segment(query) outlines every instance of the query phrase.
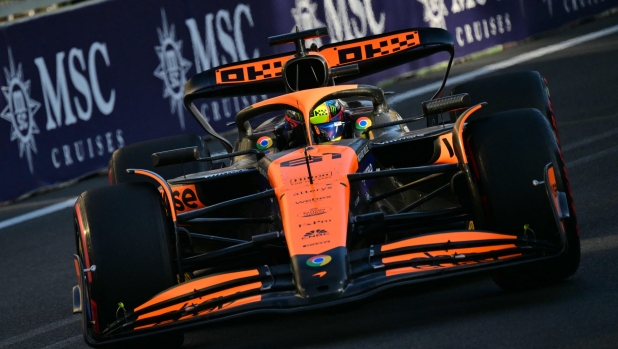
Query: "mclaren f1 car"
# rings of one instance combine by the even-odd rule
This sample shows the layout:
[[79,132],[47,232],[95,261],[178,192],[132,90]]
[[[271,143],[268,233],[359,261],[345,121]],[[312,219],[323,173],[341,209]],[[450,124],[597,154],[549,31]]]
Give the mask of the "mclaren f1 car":
[[[546,82],[537,72],[530,71],[483,78],[454,87],[446,97],[442,95],[455,50],[451,33],[438,28],[415,28],[322,46],[307,47],[304,40],[327,35],[326,27],[270,37],[270,45],[295,44],[295,51],[220,66],[197,74],[185,86],[184,104],[212,139],[221,143],[226,152],[212,157],[202,137],[194,135],[175,136],[130,145],[115,151],[109,163],[110,186],[84,192],[75,203],[75,266],[78,282],[73,291],[74,312],[83,314],[84,338],[93,348],[155,337],[158,344],[181,345],[184,330],[243,314],[270,311],[292,312],[358,300],[390,287],[473,273],[488,273],[500,287],[510,290],[556,282],[571,276],[579,266],[580,248],[575,211]],[[381,88],[347,82],[441,52],[451,55],[441,86],[431,100],[422,103],[418,116],[404,118],[390,106]],[[200,99],[233,97],[254,94],[275,96],[240,110],[233,123],[238,135],[234,145],[215,131],[195,103]],[[414,128],[409,125],[426,120],[428,127]]]

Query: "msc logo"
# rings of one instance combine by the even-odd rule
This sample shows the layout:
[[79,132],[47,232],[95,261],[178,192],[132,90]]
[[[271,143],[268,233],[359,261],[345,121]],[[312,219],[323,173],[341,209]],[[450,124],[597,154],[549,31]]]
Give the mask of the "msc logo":
[[162,28],[157,28],[160,45],[155,47],[155,50],[159,59],[160,63],[153,75],[164,81],[164,87],[163,98],[170,98],[171,114],[177,113],[181,127],[184,131],[185,127],[183,109],[184,86],[187,81],[186,75],[192,64],[187,60],[182,57],[182,40],[175,41],[175,28],[173,24],[168,27],[165,10],[161,8],[162,22]]
[[24,81],[21,62],[15,70],[11,48],[8,49],[9,61],[9,69],[4,68],[7,85],[2,87],[2,91],[7,102],[5,109],[0,113],[0,117],[11,122],[11,141],[16,140],[19,142],[20,159],[26,154],[30,172],[33,175],[32,152],[37,153],[37,150],[34,138],[34,134],[38,134],[39,130],[33,117],[36,112],[39,108],[40,104],[30,98],[30,80]]
[[[182,186],[172,187],[172,199],[174,207],[177,212],[181,212],[187,210],[189,211],[197,209],[206,207],[197,197],[195,185],[191,184]],[[160,188],[160,192],[167,205],[167,199],[164,191]]]

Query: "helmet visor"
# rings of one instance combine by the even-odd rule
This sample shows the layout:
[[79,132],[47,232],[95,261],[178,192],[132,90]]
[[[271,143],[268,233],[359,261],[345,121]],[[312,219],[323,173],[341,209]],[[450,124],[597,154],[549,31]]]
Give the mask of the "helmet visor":
[[321,142],[335,141],[341,139],[343,135],[344,131],[344,123],[340,121],[334,121],[332,122],[314,125],[316,129],[316,133],[317,139]]

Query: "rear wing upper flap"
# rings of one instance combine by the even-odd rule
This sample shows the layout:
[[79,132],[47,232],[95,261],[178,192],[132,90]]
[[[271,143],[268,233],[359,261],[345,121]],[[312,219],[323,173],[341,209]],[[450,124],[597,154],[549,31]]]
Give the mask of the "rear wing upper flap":
[[[454,54],[454,42],[452,34],[442,28],[412,28],[326,45],[319,48],[318,53],[328,62],[329,68],[351,64],[358,64],[359,74],[337,78],[337,84],[369,75],[429,56],[435,53],[445,51],[451,54],[451,61]],[[199,73],[191,78],[185,85],[185,104],[188,108],[191,102],[199,98],[207,98],[262,94],[278,94],[285,93],[285,84],[282,77],[283,68],[286,62],[294,57],[294,52],[288,52],[224,65]]]

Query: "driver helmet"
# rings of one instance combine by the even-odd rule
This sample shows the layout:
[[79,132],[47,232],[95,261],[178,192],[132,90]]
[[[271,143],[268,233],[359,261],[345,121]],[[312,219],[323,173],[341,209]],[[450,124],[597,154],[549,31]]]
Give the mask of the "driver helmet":
[[[335,99],[336,100],[328,100],[314,108],[309,115],[314,132],[318,142],[324,142],[333,141],[341,139],[344,133],[344,108],[341,102]],[[290,110],[288,110],[285,117],[287,128],[292,130],[304,123],[302,116],[297,112]]]

